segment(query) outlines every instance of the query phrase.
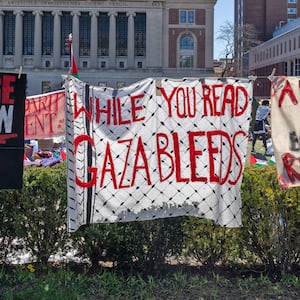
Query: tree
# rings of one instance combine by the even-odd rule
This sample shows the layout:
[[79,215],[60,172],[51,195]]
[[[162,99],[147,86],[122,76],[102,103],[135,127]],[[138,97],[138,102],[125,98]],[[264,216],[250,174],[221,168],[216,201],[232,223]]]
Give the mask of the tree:
[[[257,32],[253,24],[245,24],[241,26],[233,26],[235,25],[227,20],[219,29],[219,34],[216,38],[224,42],[224,58],[222,76],[223,77],[231,75],[239,76],[243,75],[244,67],[244,59],[246,54],[251,48],[256,46],[260,44],[260,42],[257,38]],[[234,74],[232,74],[232,69],[234,69]]]
[[218,34],[217,39],[222,41],[224,44],[224,51],[221,77],[231,76],[230,72],[233,67],[234,57],[234,25],[228,21],[227,21],[220,27],[219,32],[219,36]]

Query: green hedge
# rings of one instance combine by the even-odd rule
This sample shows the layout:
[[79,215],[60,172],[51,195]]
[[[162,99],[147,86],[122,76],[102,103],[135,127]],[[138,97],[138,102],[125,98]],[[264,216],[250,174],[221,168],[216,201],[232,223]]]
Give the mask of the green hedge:
[[276,167],[269,166],[260,169],[251,167],[245,169],[241,191],[243,227],[234,229],[225,228],[214,225],[211,221],[192,217],[182,217],[162,219],[142,222],[134,222],[110,224],[95,224],[88,226],[83,226],[76,232],[72,234],[67,233],[66,228],[67,215],[66,210],[67,205],[66,184],[66,164],[59,164],[52,167],[27,167],[24,171],[24,187],[20,190],[0,190],[0,261],[7,262],[7,255],[18,250],[29,251],[37,262],[47,263],[49,256],[58,252],[66,253],[70,246],[75,248],[80,258],[88,258],[93,266],[97,267],[99,261],[111,261],[116,266],[136,266],[155,269],[160,267],[166,258],[179,256],[194,259],[198,262],[212,268],[219,264],[227,265],[233,262],[249,265],[260,263],[270,270],[287,271],[295,265],[299,265],[300,255],[300,188],[293,188],[285,191],[280,189],[277,180]]
[[[7,238],[7,249],[1,243],[1,253],[6,255],[8,251],[21,249],[30,252],[37,261],[47,262],[50,255],[55,253],[60,249],[64,248],[67,235],[66,226],[66,213],[67,201],[65,164],[48,167],[29,167],[24,169],[24,181],[22,190],[4,190],[0,191],[0,214],[2,219],[1,236]],[[17,242],[11,243],[17,240]]]
[[241,191],[243,202],[242,210],[243,212],[243,226],[240,231],[241,240],[240,244],[244,246],[246,250],[256,255],[262,263],[268,267],[271,271],[279,269],[284,271],[289,268],[294,264],[299,264],[300,258],[300,188],[291,188],[287,190],[283,190],[278,186],[276,168],[269,166],[262,169],[256,168],[248,168],[245,173]]

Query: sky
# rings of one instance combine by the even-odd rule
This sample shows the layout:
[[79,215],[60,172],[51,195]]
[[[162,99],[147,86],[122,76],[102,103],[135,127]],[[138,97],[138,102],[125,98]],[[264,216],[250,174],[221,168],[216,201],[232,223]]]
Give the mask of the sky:
[[219,35],[218,31],[220,27],[221,26],[227,21],[231,22],[232,24],[234,21],[234,0],[217,0],[217,2],[214,8],[215,9],[214,20],[214,59],[217,59],[223,56],[224,50],[224,48],[222,44],[222,41],[217,40],[217,36]]

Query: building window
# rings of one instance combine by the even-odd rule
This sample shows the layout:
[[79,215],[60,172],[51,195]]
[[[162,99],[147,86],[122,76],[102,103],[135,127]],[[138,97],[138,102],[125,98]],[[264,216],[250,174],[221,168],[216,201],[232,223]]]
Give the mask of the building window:
[[295,59],[295,74],[293,75],[298,76],[300,75],[300,59]]
[[42,54],[45,55],[52,55],[53,53],[53,28],[54,24],[53,20],[53,16],[51,12],[45,12],[43,16],[42,23]]
[[14,55],[15,51],[15,16],[12,11],[6,11],[4,17],[3,31],[4,35],[3,46],[3,54],[6,55]]
[[189,34],[183,34],[181,38],[180,39],[180,50],[193,50],[194,48],[194,42],[193,37]]
[[192,68],[193,66],[193,56],[184,55],[180,55],[179,60],[179,67],[182,68]]
[[287,51],[287,42],[285,40],[284,45],[284,53],[288,52]]
[[288,76],[288,62],[284,62],[284,75],[287,76]]
[[288,0],[288,3],[297,3],[297,0]]
[[117,82],[117,88],[120,89],[124,87],[125,87],[125,82]]
[[122,61],[120,61],[119,64],[119,68],[123,69],[125,66],[124,62]]
[[295,72],[294,67],[294,61],[291,61],[290,64],[290,70],[288,73],[288,68],[286,72],[287,76],[294,76]]
[[137,13],[134,20],[134,40],[135,46],[134,44],[135,50],[135,56],[146,56],[146,14],[144,13]]
[[296,8],[293,8],[289,7],[288,10],[288,14],[296,14]]
[[23,18],[23,55],[33,55],[34,53],[34,27],[35,23],[34,16],[32,13],[33,12],[25,12]]
[[49,81],[42,81],[42,93],[47,93],[51,91],[51,82]]
[[140,68],[138,69],[143,68],[143,63],[140,61],[138,61],[137,64],[137,68]]
[[90,35],[91,31],[91,18],[89,14],[90,13],[81,13],[79,25],[79,55],[82,56],[89,56],[90,54],[90,45],[91,37]]
[[70,64],[69,61],[64,61],[64,68],[69,68]]
[[106,68],[106,62],[105,61],[101,61],[101,68]]
[[82,64],[82,68],[87,69],[88,67],[88,62],[87,61],[83,61]]
[[108,56],[109,54],[109,17],[107,13],[100,13],[98,19],[98,55],[103,56]]
[[119,56],[127,56],[127,48],[128,28],[128,19],[126,15],[126,13],[119,13],[117,17],[116,18],[116,55]]
[[194,40],[193,36],[189,33],[186,33],[182,34],[179,40],[179,67],[182,68],[192,68],[194,65]]
[[51,67],[51,63],[48,59],[46,62],[45,60],[45,66],[46,68],[50,68]]
[[72,17],[70,13],[68,12],[63,12],[61,18],[61,55],[69,55],[68,38],[70,33],[72,33]]
[[180,23],[182,24],[186,24],[186,23],[190,24],[194,24],[194,20],[195,12],[192,10],[181,10],[180,13]]

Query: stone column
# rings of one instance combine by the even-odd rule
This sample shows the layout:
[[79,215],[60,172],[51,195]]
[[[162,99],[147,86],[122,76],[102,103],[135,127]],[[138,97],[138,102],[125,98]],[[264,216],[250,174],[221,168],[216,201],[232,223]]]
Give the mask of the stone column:
[[206,23],[205,43],[205,67],[208,68],[213,69],[213,48],[214,34],[213,30],[214,18],[214,12],[213,8],[207,8],[206,11],[206,19],[205,17]]
[[113,12],[112,12],[108,14],[110,16],[109,39],[109,66],[110,68],[114,68],[116,65],[116,19],[117,13]]
[[42,17],[43,13],[40,11],[36,11],[32,13],[35,15],[34,43],[34,67],[37,68],[41,68],[42,62]]
[[53,47],[53,68],[60,68],[60,64],[61,48],[61,18],[60,18],[62,14],[60,11],[55,11],[52,13],[54,16],[54,28]]
[[21,11],[14,11],[15,16],[16,14],[15,33],[15,57],[14,64],[16,68],[19,68],[23,63],[23,55],[22,57],[23,49],[23,17],[24,13]]
[[[0,41],[3,41],[4,34],[3,29],[3,20],[4,12],[2,11],[0,11]],[[0,67],[4,66],[3,65],[3,44],[4,43],[0,42]]]
[[98,66],[97,58],[98,48],[98,25],[97,18],[99,15],[99,13],[97,12],[90,12],[91,18],[91,43],[90,48],[91,46],[90,53],[90,67],[93,68],[97,68]]
[[127,60],[128,68],[134,68],[134,46],[134,16],[137,15],[133,12],[129,12],[127,13],[128,19],[128,32],[127,51]]
[[73,16],[72,31],[72,39],[73,51],[75,59],[76,59],[77,65],[79,68],[79,18],[81,14],[80,12],[72,12],[71,15]]

